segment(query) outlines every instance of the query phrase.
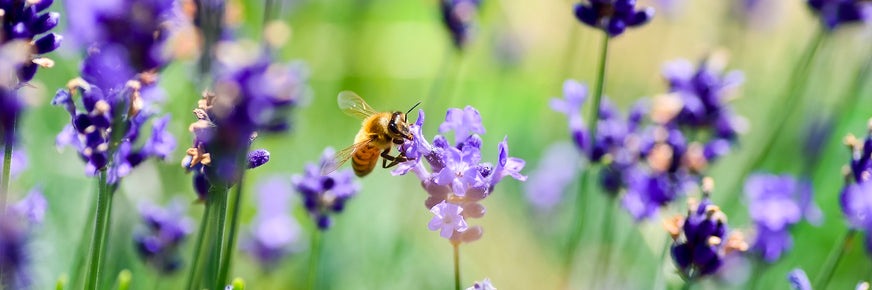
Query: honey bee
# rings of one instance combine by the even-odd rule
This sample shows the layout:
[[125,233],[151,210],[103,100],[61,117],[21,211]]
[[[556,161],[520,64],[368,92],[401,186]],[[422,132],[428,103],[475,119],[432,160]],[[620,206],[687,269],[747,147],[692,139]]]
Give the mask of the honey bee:
[[362,119],[362,126],[355,138],[353,144],[337,153],[333,161],[322,165],[321,172],[323,176],[335,170],[351,158],[352,167],[357,177],[364,177],[375,168],[380,155],[383,159],[382,168],[389,168],[409,159],[401,151],[396,157],[389,154],[393,146],[403,144],[405,140],[412,140],[413,136],[407,122],[407,115],[421,103],[415,104],[406,114],[400,111],[386,112],[378,112],[371,107],[359,96],[355,93],[350,91],[343,91],[338,96],[337,101],[339,107],[345,114]]

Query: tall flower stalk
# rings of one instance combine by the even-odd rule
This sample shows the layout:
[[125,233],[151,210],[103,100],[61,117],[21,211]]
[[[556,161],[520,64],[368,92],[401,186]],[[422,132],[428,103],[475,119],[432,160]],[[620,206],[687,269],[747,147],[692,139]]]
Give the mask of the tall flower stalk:
[[291,183],[296,191],[302,198],[304,207],[313,221],[316,230],[311,234],[309,264],[309,272],[307,284],[311,290],[316,288],[322,249],[324,241],[324,234],[333,224],[333,215],[340,213],[344,210],[347,202],[359,192],[361,186],[354,178],[353,172],[349,169],[338,170],[325,175],[321,175],[321,168],[332,167],[335,161],[335,150],[329,147],[324,150],[318,163],[307,163],[303,173],[292,176]]
[[[434,216],[427,226],[432,231],[439,231],[441,237],[447,239],[454,249],[455,275],[454,280],[456,289],[460,289],[459,248],[462,243],[474,242],[482,237],[484,229],[480,226],[468,226],[468,219],[481,218],[486,212],[484,206],[479,203],[493,193],[495,185],[508,176],[523,182],[528,178],[519,172],[525,167],[525,160],[509,156],[507,136],[498,144],[499,154],[496,164],[482,163],[480,150],[483,142],[479,134],[485,134],[485,129],[481,123],[482,117],[475,108],[468,106],[463,109],[455,108],[448,109],[444,122],[438,127],[441,133],[454,131],[454,145],[444,135],[436,135],[431,143],[423,136],[422,129],[424,121],[423,110],[419,110],[418,120],[410,128],[414,139],[405,141],[400,147],[400,151],[410,160],[402,163],[390,173],[396,175],[415,174],[428,194],[425,205]],[[424,165],[429,164],[429,169]]]
[[[588,121],[589,138],[583,141],[589,143],[589,152],[584,152],[592,159],[595,153],[595,148],[592,144],[598,140],[597,129],[600,120],[599,116],[606,75],[606,68],[610,38],[618,36],[628,28],[643,25],[653,17],[654,10],[650,8],[636,10],[635,1],[629,0],[608,1],[604,0],[593,0],[586,3],[582,3],[574,5],[574,14],[579,21],[593,28],[603,31],[599,59],[596,84],[593,97],[592,106],[590,110],[592,116]],[[583,228],[583,223],[579,220],[573,221],[578,224],[570,234],[570,243],[567,258],[572,260],[577,249],[576,240]],[[608,269],[608,263],[609,249],[600,250],[600,260],[603,264],[599,269]],[[577,198],[578,204],[582,204],[584,194],[585,184],[580,184],[581,190]],[[591,180],[587,175],[591,174],[593,166],[589,166],[583,174],[582,181]],[[612,218],[607,217],[603,221],[603,227],[609,228]],[[604,244],[609,240],[610,233],[604,232],[603,239]],[[581,216],[580,212],[583,208],[575,208],[577,218]],[[571,267],[571,263],[567,263],[567,268]]]

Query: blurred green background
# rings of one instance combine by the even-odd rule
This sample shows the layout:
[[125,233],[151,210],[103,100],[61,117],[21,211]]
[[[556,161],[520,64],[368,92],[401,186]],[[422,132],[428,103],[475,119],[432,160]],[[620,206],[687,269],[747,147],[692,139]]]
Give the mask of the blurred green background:
[[[448,108],[470,105],[480,110],[487,133],[483,137],[483,160],[496,162],[498,142],[507,134],[511,156],[525,158],[527,175],[536,167],[545,147],[569,139],[566,118],[550,110],[547,99],[560,95],[565,78],[593,83],[601,33],[578,23],[572,15],[572,2],[563,0],[533,1],[484,0],[474,41],[460,54],[452,48],[435,0],[300,0],[280,18],[292,27],[292,38],[280,51],[281,60],[305,59],[311,70],[312,96],[308,106],[293,111],[294,129],[290,134],[260,137],[253,146],[272,151],[272,162],[246,174],[242,221],[245,226],[255,214],[256,184],[267,177],[301,172],[305,163],[314,162],[325,147],[341,148],[350,145],[360,123],[337,110],[335,97],[340,90],[354,90],[380,110],[404,109],[421,100],[427,115],[424,134],[432,137]],[[663,62],[684,57],[694,62],[715,49],[727,49],[731,55],[728,68],[743,70],[747,79],[733,105],[751,124],[736,150],[710,168],[718,188],[713,197],[729,216],[731,228],[752,231],[741,185],[741,169],[770,136],[769,112],[784,104],[778,101],[804,47],[819,25],[802,0],[770,0],[778,10],[766,16],[772,25],[750,24],[729,14],[733,1],[687,1],[674,13],[659,11],[652,23],[619,36],[611,42],[605,91],[623,110],[637,98],[656,95],[667,89],[659,71]],[[326,233],[319,282],[322,289],[448,289],[453,283],[451,245],[425,226],[432,216],[423,205],[426,195],[413,176],[392,177],[387,170],[378,170],[360,181],[364,187]],[[787,289],[786,273],[799,266],[814,280],[832,246],[847,232],[837,202],[843,179],[840,170],[850,157],[839,141],[847,132],[865,136],[866,121],[872,114],[868,90],[850,111],[833,111],[870,51],[872,34],[868,27],[848,27],[829,36],[813,66],[805,101],[794,113],[762,170],[801,174],[803,134],[807,122],[818,116],[834,116],[837,124],[812,174],[818,203],[825,213],[825,222],[818,228],[802,222],[794,228],[794,249],[778,263],[761,271],[759,288]],[[42,186],[51,208],[31,247],[36,289],[50,289],[59,275],[69,272],[82,230],[91,225],[86,218],[97,180],[85,177],[83,166],[74,150],[57,151],[53,138],[69,120],[65,111],[48,104],[55,90],[77,75],[80,52],[62,48],[51,57],[58,62],[54,68],[40,70],[26,100],[31,105],[21,123],[20,135],[29,159],[29,169],[13,182],[13,200],[19,199],[33,186]],[[538,213],[527,203],[521,183],[507,178],[484,203],[489,214],[470,223],[484,226],[483,239],[461,247],[462,285],[489,277],[499,289],[561,289],[565,241],[572,223],[570,210],[578,185],[569,187],[564,204],[551,213]],[[171,129],[180,143],[171,161],[145,163],[124,180],[115,197],[105,281],[109,285],[123,268],[133,271],[133,289],[179,289],[185,283],[187,268],[165,279],[144,265],[135,252],[131,232],[140,222],[135,206],[144,200],[164,204],[175,195],[193,201],[195,194],[179,163],[192,138],[187,131],[199,93],[193,61],[175,61],[162,74],[160,84],[169,95],[162,109],[173,114]],[[622,209],[616,213],[613,262],[607,278],[614,288],[653,288],[657,271],[664,271],[670,289],[682,285],[669,260],[659,260],[666,236],[658,220],[636,225]],[[238,252],[231,277],[242,277],[250,289],[303,289],[308,270],[308,251],[304,249],[267,274],[250,257]],[[594,192],[584,215],[585,230],[573,274],[572,288],[586,288],[595,271],[604,197]],[[872,265],[861,243],[854,243],[836,270],[830,289],[851,289],[858,281],[872,279]],[[258,40],[263,19],[262,1],[232,1],[242,21],[237,36]],[[295,216],[305,229],[304,245],[314,227],[295,198]],[[707,281],[699,287],[745,287],[737,278]],[[507,63],[498,57],[507,44],[513,48],[517,58]],[[683,200],[660,214],[665,218],[685,211]],[[188,264],[192,253],[192,234],[181,253]],[[189,215],[199,221],[203,207],[192,203]],[[65,14],[58,0],[51,9]]]

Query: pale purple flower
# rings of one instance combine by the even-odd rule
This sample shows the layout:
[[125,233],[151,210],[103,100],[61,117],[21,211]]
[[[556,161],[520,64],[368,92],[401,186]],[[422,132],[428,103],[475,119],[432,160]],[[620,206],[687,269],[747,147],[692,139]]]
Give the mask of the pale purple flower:
[[799,268],[795,268],[789,272],[787,278],[790,285],[792,289],[797,290],[812,290],[811,282],[810,281],[806,274],[803,270]]
[[463,210],[460,206],[443,201],[430,209],[430,211],[435,215],[428,224],[428,228],[432,231],[440,231],[440,236],[447,239],[451,238],[455,231],[460,232],[467,230],[468,226],[461,213]]
[[530,175],[530,177],[524,186],[527,199],[536,207],[541,210],[550,210],[562,200],[565,189],[577,178],[580,162],[577,157],[576,149],[570,144],[565,142],[553,144],[546,148],[538,166]]
[[186,208],[184,202],[179,199],[175,199],[168,204],[166,208],[147,203],[140,204],[139,209],[144,226],[134,234],[134,241],[140,254],[148,264],[163,273],[168,274],[179,270],[182,262],[178,252],[181,244],[191,232],[193,228],[193,220],[185,215]]
[[299,242],[302,230],[294,218],[290,216],[290,199],[292,192],[291,183],[284,177],[272,177],[259,184],[257,192],[257,199],[258,211],[250,227],[250,234],[242,245],[242,249],[259,262],[264,269],[271,270],[276,266],[278,262],[292,252]]
[[18,216],[25,217],[31,225],[39,225],[43,222],[48,205],[47,201],[40,188],[33,188],[28,194],[27,196],[12,206],[10,210],[14,211]]
[[[452,144],[441,135],[436,135],[431,143],[426,140],[420,129],[423,124],[423,112],[419,112],[419,118],[410,128],[414,135],[413,140],[408,140],[398,149],[411,159],[400,164],[397,169],[392,171],[392,175],[404,175],[412,171],[421,181],[421,185],[429,195],[424,204],[429,210],[443,202],[455,205],[463,210],[459,213],[464,219],[482,217],[485,213],[485,208],[479,202],[494,192],[494,187],[503,177],[510,176],[522,181],[527,177],[519,173],[525,164],[523,160],[508,156],[508,149],[506,139],[499,144],[500,155],[496,166],[490,163],[480,163],[481,157],[480,149],[483,141],[477,134],[467,135],[478,129],[468,129],[470,124],[460,124],[450,121],[462,114],[469,116],[475,116],[476,124],[470,127],[480,127],[480,115],[474,108],[468,107],[463,111],[454,108],[455,116],[449,113],[443,127],[447,130],[455,129],[468,131],[456,135],[460,141]],[[446,234],[452,242],[471,242],[480,238],[483,232],[480,226],[464,227],[453,234]],[[480,131],[485,132],[482,126]],[[425,165],[429,165],[429,170]]]
[[485,278],[485,279],[479,282],[477,282],[470,287],[465,290],[497,290],[497,289],[491,282],[489,278]]
[[466,106],[464,109],[450,108],[447,113],[445,120],[439,127],[439,132],[443,133],[454,130],[455,139],[455,143],[459,143],[463,141],[472,134],[485,134],[485,129],[482,125],[482,118],[477,110],[470,106]]

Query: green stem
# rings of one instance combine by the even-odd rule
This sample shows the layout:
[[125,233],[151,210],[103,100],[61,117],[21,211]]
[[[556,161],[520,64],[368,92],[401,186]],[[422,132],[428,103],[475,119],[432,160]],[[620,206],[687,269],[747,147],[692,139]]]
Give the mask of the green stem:
[[322,245],[321,232],[319,229],[315,229],[315,231],[312,235],[310,244],[311,250],[310,255],[309,266],[308,285],[307,289],[311,290],[316,289],[319,264],[320,262],[320,256]]
[[579,187],[579,191],[576,197],[576,206],[572,209],[574,212],[574,217],[572,220],[575,226],[571,232],[567,247],[567,253],[565,257],[564,272],[565,270],[564,277],[567,288],[571,283],[571,271],[584,227],[584,222],[583,218],[586,204],[584,198],[584,194],[592,169],[590,166],[588,169],[583,171]]
[[452,243],[453,245],[454,270],[454,278],[455,290],[459,290],[461,289],[460,278],[459,255],[459,243]]
[[[610,256],[612,248],[613,233],[612,229],[614,225],[614,221],[613,212],[616,205],[616,197],[611,196],[607,196],[607,201],[603,213],[602,230],[600,247],[599,252],[599,258],[594,261],[599,263],[598,272],[591,281],[592,286],[596,286],[597,280],[605,277],[609,272]],[[596,287],[592,287],[590,288],[595,289]]]
[[105,254],[105,246],[109,229],[109,224],[112,202],[112,193],[110,192],[107,180],[107,172],[103,169],[99,174],[99,178],[96,217],[90,252],[90,259],[85,289],[94,289],[99,288],[99,279],[102,273],[103,261]]
[[[7,198],[9,190],[9,186],[11,177],[11,163],[13,148],[13,142],[10,140],[4,140],[4,150],[2,170],[2,175],[0,175],[0,214],[5,213]],[[14,130],[14,123],[10,130]],[[14,133],[15,132],[11,132],[10,135]]]
[[222,260],[219,272],[219,281],[225,284],[228,282],[228,274],[230,270],[232,258],[235,247],[237,229],[238,229],[239,210],[241,206],[241,198],[243,186],[243,180],[241,177],[240,180],[236,186],[236,188],[230,208],[231,219],[230,224],[230,231],[229,231],[226,244],[222,250]]
[[685,280],[684,283],[681,288],[683,290],[687,290],[691,289],[692,285],[694,284],[695,280],[691,279],[687,279],[689,280]]
[[214,241],[217,241],[217,245],[213,250],[212,260],[210,264],[211,271],[215,275],[214,279],[210,279],[214,289],[223,289],[227,282],[220,280],[220,268],[221,262],[224,257],[222,256],[224,247],[227,243],[225,238],[228,203],[228,194],[229,188],[221,186],[221,193],[216,196],[218,213],[216,212],[217,216],[216,233],[214,237]]
[[816,279],[814,284],[814,289],[825,289],[833,275],[835,269],[841,259],[848,248],[850,248],[856,235],[857,231],[851,228],[845,235],[841,243],[837,243],[830,253],[820,273]]
[[670,248],[673,241],[671,235],[667,232],[665,242],[659,258],[659,265],[657,266],[658,270],[655,277],[655,283],[654,285],[655,289],[666,289],[663,265],[667,263],[665,261]]
[[195,290],[195,282],[200,280],[199,274],[203,272],[201,270],[204,263],[204,257],[207,257],[203,253],[207,247],[203,247],[207,240],[206,238],[205,238],[209,228],[211,218],[210,213],[210,209],[212,208],[209,203],[206,203],[200,224],[192,260],[191,261],[191,270],[188,277],[187,286],[185,289],[191,290]]
[[593,152],[594,148],[593,144],[596,139],[598,121],[600,113],[600,106],[604,88],[605,80],[606,65],[608,54],[609,37],[608,33],[603,32],[603,40],[601,50],[598,72],[598,77],[595,89],[595,93],[593,96],[593,102],[588,127],[589,136],[587,141],[589,142],[589,156],[593,156]]
[[[83,272],[85,269],[86,255],[87,257],[90,245],[88,238],[93,234],[94,228],[85,226],[79,240],[78,248],[75,257],[74,255],[73,272],[70,283],[72,289],[80,289],[81,285],[80,284],[83,280]],[[85,221],[86,223],[95,219],[97,208],[98,200],[95,195],[91,200],[91,205],[88,211],[88,215]],[[100,182],[98,178],[97,186],[100,186]]]

